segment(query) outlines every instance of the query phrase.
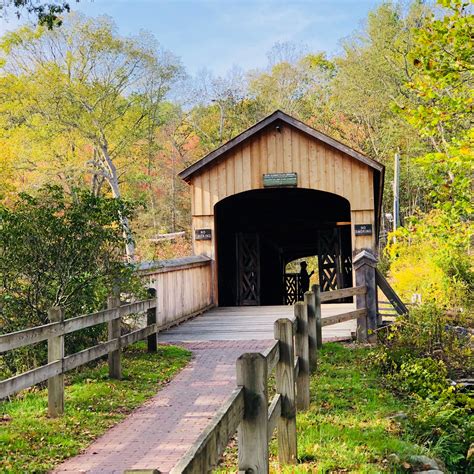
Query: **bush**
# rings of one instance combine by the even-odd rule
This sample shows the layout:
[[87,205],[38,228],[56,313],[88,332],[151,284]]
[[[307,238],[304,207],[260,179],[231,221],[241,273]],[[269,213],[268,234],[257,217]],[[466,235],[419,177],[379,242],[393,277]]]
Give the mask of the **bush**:
[[388,378],[392,386],[401,391],[411,394],[416,394],[422,398],[426,398],[433,394],[439,394],[448,387],[447,376],[447,370],[442,360],[437,361],[430,358],[423,358],[421,359],[411,359],[404,362],[400,365],[399,371],[390,374]]
[[382,343],[372,358],[380,369],[385,380],[393,390],[413,399],[414,404],[408,419],[406,429],[412,435],[415,442],[428,449],[431,454],[442,459],[450,472],[468,472],[473,466],[467,455],[470,443],[474,435],[472,412],[474,408],[474,400],[471,393],[450,384],[449,379],[471,375],[473,370],[472,339],[468,331],[460,331],[453,325],[456,321],[443,310],[431,303],[411,309],[409,316],[398,319],[380,339]]
[[470,443],[474,437],[474,423],[472,415],[472,410],[463,403],[459,404],[456,399],[462,400],[466,398],[451,392],[447,395],[446,391],[440,398],[436,399],[429,398],[425,400],[420,400],[410,415],[408,427],[409,432],[416,442],[428,448],[434,455],[443,459],[449,472],[473,472],[469,469],[474,468],[473,460],[467,458]]
[[[118,283],[123,291],[138,292],[139,284],[133,275],[132,268],[123,262],[123,240],[119,217],[130,215],[131,209],[121,200],[98,197],[85,190],[76,190],[69,196],[60,187],[49,187],[40,188],[36,195],[20,194],[16,203],[10,208],[0,207],[0,331],[6,333],[48,323],[48,309],[55,305],[64,308],[65,318],[96,311],[103,308],[107,297]],[[40,344],[9,352],[0,359],[0,375],[7,376],[46,362],[46,344]],[[70,352],[75,352],[97,343],[104,333],[104,324],[76,332],[66,337],[66,349]]]
[[[473,369],[472,344],[472,337],[467,330],[459,330],[458,325],[469,324],[461,313],[454,318],[443,310],[431,303],[411,309],[409,316],[400,318],[388,328],[386,333],[380,337],[382,344],[382,351],[378,359],[386,373],[399,372],[403,364],[411,364],[415,358],[427,359],[427,358],[443,362],[448,377],[455,378],[471,373]],[[404,370],[410,370],[407,365]],[[421,364],[430,364],[428,361]]]

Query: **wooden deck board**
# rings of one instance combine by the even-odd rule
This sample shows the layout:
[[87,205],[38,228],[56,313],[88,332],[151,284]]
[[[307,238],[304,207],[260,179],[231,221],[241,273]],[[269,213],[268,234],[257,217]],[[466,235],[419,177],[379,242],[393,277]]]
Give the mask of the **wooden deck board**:
[[[160,333],[158,337],[160,342],[184,342],[222,340],[260,340],[273,339],[273,325],[275,320],[286,317],[292,317],[293,311],[293,306],[265,306],[253,307],[224,307],[214,308],[199,316],[180,325]],[[349,321],[323,328],[323,340],[348,339],[356,327],[356,321]],[[322,318],[351,311],[355,309],[355,304],[349,303],[342,304],[322,304]]]

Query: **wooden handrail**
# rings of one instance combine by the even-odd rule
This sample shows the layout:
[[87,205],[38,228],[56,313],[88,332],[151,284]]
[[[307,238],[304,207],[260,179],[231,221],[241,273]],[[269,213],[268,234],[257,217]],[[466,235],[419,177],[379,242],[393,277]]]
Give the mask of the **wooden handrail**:
[[120,306],[119,312],[117,309],[109,309],[64,320],[63,322],[57,322],[31,328],[11,333],[0,335],[0,353],[29,345],[46,340],[52,337],[60,336],[126,316],[131,314],[143,312],[155,305],[155,299],[148,299]]
[[365,286],[358,286],[356,287],[346,288],[329,291],[325,292],[321,292],[321,302],[326,302],[349,297],[366,294],[367,290]]

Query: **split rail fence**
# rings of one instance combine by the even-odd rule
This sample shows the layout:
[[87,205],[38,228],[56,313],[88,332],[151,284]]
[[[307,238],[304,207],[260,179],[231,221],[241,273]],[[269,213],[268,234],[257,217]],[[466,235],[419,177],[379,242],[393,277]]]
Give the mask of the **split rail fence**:
[[[0,354],[44,341],[48,342],[48,364],[14,376],[0,382],[0,400],[13,394],[42,382],[48,381],[48,413],[52,418],[64,413],[64,373],[104,356],[108,356],[109,376],[118,380],[122,377],[121,360],[121,349],[140,340],[147,339],[148,351],[156,353],[158,332],[208,310],[212,305],[210,260],[203,257],[192,257],[163,262],[161,266],[148,268],[142,271],[142,278],[148,278],[155,287],[149,290],[149,299],[122,305],[120,299],[114,295],[108,298],[107,309],[95,313],[64,319],[64,310],[59,307],[52,307],[47,314],[51,323],[7,334],[0,335]],[[89,348],[71,355],[65,355],[64,340],[66,335],[89,327],[104,323],[108,323],[108,340]],[[146,312],[146,326],[124,335],[121,334],[121,321],[123,317]],[[174,306],[169,294],[175,294]]]
[[[303,302],[294,304],[294,319],[280,318],[274,324],[275,343],[264,353],[247,353],[240,356],[236,361],[237,386],[226,402],[216,414],[206,429],[177,465],[172,469],[171,474],[200,474],[210,472],[217,463],[233,435],[238,431],[238,473],[269,473],[269,443],[275,429],[277,430],[279,464],[297,464],[296,412],[310,408],[310,373],[317,369],[317,350],[322,347],[322,327],[346,321],[367,317],[367,308],[362,308],[342,314],[321,318],[321,303],[347,297],[367,295],[367,288],[362,286],[320,293],[319,286],[315,285],[310,292],[305,293]],[[276,394],[268,404],[268,376],[275,370]],[[139,472],[159,473],[159,469]]]

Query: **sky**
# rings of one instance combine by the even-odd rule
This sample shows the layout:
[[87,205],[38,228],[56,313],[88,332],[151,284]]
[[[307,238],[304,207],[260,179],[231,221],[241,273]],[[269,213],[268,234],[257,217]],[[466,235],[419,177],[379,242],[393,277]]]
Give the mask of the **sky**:
[[[107,15],[112,16],[121,35],[138,35],[142,29],[153,33],[163,48],[170,51],[180,58],[187,72],[193,75],[204,69],[208,70],[217,75],[223,75],[235,65],[245,70],[264,67],[267,63],[267,53],[275,43],[290,42],[314,52],[326,51],[330,57],[340,51],[340,40],[349,35],[361,26],[369,11],[379,4],[380,0],[172,0],[82,0],[78,3],[70,0],[72,8],[90,16]],[[15,28],[19,22],[10,16],[9,21],[0,20],[0,32]]]

